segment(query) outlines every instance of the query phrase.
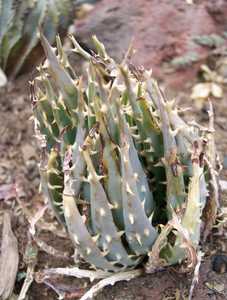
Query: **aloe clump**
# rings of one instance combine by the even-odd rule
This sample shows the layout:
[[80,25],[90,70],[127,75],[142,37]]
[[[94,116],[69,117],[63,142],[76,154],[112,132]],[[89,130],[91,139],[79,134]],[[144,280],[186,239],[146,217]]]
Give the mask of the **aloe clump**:
[[50,43],[54,43],[57,32],[66,33],[70,20],[70,13],[72,10],[72,0],[25,0],[21,1],[17,0],[0,0],[0,68],[10,77],[15,77],[21,70],[26,69],[34,65],[34,61],[40,59],[40,48],[39,39],[37,35],[39,27],[40,25],[42,27],[45,34]]
[[129,61],[130,50],[121,64],[117,64],[106,52],[104,46],[93,36],[93,40],[96,53],[90,54],[83,50],[72,36],[72,52],[85,58],[88,62],[87,77],[78,76],[70,64],[57,36],[57,49],[52,48],[42,33],[41,40],[47,60],[39,69],[39,76],[31,83],[34,90],[33,108],[37,135],[43,142],[40,170],[43,191],[60,222],[66,227],[80,257],[91,265],[90,277],[95,278],[107,277],[104,285],[122,279],[126,279],[140,274],[139,270],[129,271],[144,263],[147,257],[146,269],[149,273],[160,267],[178,263],[186,259],[191,261],[194,268],[200,257],[200,242],[203,228],[208,228],[210,218],[202,218],[204,208],[212,207],[212,220],[215,220],[218,205],[217,174],[214,169],[216,158],[213,136],[212,118],[208,129],[193,123],[188,125],[179,115],[179,110],[172,101],[168,101],[149,71],[131,65]]

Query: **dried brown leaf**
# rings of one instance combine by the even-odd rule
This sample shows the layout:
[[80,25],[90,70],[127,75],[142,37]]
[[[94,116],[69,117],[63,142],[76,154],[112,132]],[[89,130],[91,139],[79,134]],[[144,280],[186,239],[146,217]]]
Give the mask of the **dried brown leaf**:
[[33,236],[34,241],[36,242],[37,246],[45,252],[53,256],[64,259],[69,258],[69,253],[65,251],[65,252],[58,250],[51,246],[46,243],[37,237],[35,236]]
[[2,244],[1,245],[0,268],[0,298],[3,300],[7,299],[11,294],[13,290],[18,268],[19,258],[18,249],[18,245],[17,240],[11,228],[11,224],[10,215],[8,212],[5,212],[3,222]]
[[27,267],[26,276],[24,281],[19,295],[17,300],[25,300],[27,296],[27,293],[34,279],[34,271],[37,263],[38,249],[34,242],[31,239],[31,237],[29,237],[24,256],[24,261],[27,265]]
[[197,84],[193,87],[193,88],[191,96],[192,99],[200,99],[200,98],[204,99],[208,98],[209,95],[211,91],[211,88],[210,83],[199,83]]
[[223,191],[227,190],[227,181],[225,180],[220,180],[219,182],[221,190]]
[[225,287],[223,283],[220,283],[215,281],[213,282],[206,282],[205,284],[209,289],[218,293],[221,294],[225,291],[224,290]]
[[153,246],[151,251],[148,253],[149,259],[145,266],[145,269],[147,273],[152,273],[165,266],[165,262],[164,261],[160,259],[160,252],[162,249],[168,242],[167,238],[169,233],[170,233],[173,228],[173,226],[169,224],[168,224],[164,226],[161,232],[155,242]]
[[173,210],[172,212],[172,219],[167,223],[169,224],[174,228],[176,229],[182,241],[181,242],[181,247],[185,249],[188,257],[188,270],[191,269],[195,268],[198,262],[198,258],[195,246],[194,246],[189,234],[188,229],[183,226],[182,225],[177,215]]
[[222,98],[223,96],[223,90],[221,86],[216,83],[212,82],[211,85],[211,94],[216,98]]
[[47,208],[47,205],[46,205],[44,206],[43,206],[37,210],[37,211],[34,215],[32,214],[31,213],[29,217],[28,215],[28,220],[30,224],[30,228],[29,230],[32,235],[35,235],[36,229],[35,231],[35,226],[38,221],[43,217],[45,212]]

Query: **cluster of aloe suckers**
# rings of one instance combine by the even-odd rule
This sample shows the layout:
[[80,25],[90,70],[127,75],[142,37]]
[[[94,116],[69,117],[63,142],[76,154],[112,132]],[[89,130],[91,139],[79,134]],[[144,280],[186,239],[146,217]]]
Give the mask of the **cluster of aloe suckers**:
[[[149,71],[130,65],[130,50],[121,63],[117,64],[106,52],[103,44],[93,37],[95,51],[90,53],[83,50],[75,39],[71,36],[72,46],[71,52],[75,55],[81,55],[87,62],[87,75],[79,76],[70,63],[58,37],[56,41],[57,48],[52,48],[41,32],[41,41],[47,59],[45,63],[39,67],[39,76],[31,83],[35,93],[33,104],[37,136],[42,142],[42,159],[40,165],[42,188],[58,219],[66,228],[81,258],[96,268],[111,272],[118,272],[136,267],[148,256],[147,270],[151,270],[159,262],[165,265],[174,264],[187,259],[196,264],[199,252],[202,229],[210,227],[210,219],[214,220],[217,212],[217,176],[215,172],[216,160],[211,116],[210,127],[206,129],[195,123],[188,124],[182,120],[173,102],[168,101]],[[206,219],[206,210],[210,211],[210,217]]]
[[[211,106],[209,128],[205,128],[195,123],[187,124],[179,115],[179,110],[172,101],[168,101],[149,71],[130,63],[130,49],[121,63],[116,63],[106,52],[103,44],[93,37],[95,51],[89,53],[82,49],[75,39],[71,36],[72,48],[69,55],[81,55],[87,62],[87,75],[82,76],[71,66],[58,35],[56,41],[57,48],[51,47],[59,28],[64,31],[68,25],[71,1],[45,0],[8,1],[0,0],[0,66],[7,75],[14,77],[35,57],[40,38],[47,60],[38,68],[39,74],[31,83],[36,134],[42,148],[40,168],[42,190],[57,218],[66,228],[81,258],[88,262],[92,267],[110,272],[118,272],[136,267],[148,258],[147,271],[152,270],[160,264],[169,265],[188,259],[195,265],[199,256],[201,236],[206,236],[215,221],[218,205],[218,187],[216,167],[216,156],[213,135],[213,119]],[[36,35],[41,27],[40,37]]]
[[19,74],[26,71],[31,71],[33,65],[34,66],[35,62],[39,62],[41,58],[40,56],[42,52],[37,33],[38,33],[39,27],[41,27],[45,35],[51,44],[55,41],[56,34],[59,33],[64,35],[67,33],[67,29],[71,21],[71,12],[73,11],[72,7],[75,1],[71,0],[0,0],[0,67],[9,78],[14,78]]

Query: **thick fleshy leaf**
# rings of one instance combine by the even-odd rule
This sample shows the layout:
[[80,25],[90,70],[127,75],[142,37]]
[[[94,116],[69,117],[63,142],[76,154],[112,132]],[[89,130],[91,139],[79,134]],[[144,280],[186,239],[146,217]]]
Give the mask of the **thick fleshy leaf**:
[[49,67],[48,69],[56,84],[60,90],[63,96],[64,102],[69,112],[72,116],[76,118],[77,115],[76,112],[78,100],[78,92],[74,82],[65,69],[60,63],[57,58],[52,47],[50,45],[45,37],[41,32],[40,35],[41,41],[47,58],[49,63]]
[[63,194],[63,200],[64,214],[66,221],[67,227],[71,238],[76,248],[82,256],[85,259],[91,264],[95,266],[104,270],[111,271],[115,271],[119,270],[119,268],[110,263],[105,257],[106,254],[103,252],[96,246],[95,237],[92,240],[92,237],[88,231],[86,225],[83,220],[75,203],[75,198],[72,196]]
[[107,256],[111,261],[121,265],[125,268],[138,264],[138,260],[133,260],[130,258],[123,245],[121,239],[122,232],[118,230],[114,222],[111,210],[111,205],[108,200],[104,189],[101,183],[101,179],[96,173],[89,154],[88,150],[83,150],[84,158],[87,164],[89,175],[88,175],[91,191],[91,198],[90,202],[91,208],[91,214],[92,228],[95,235],[100,235],[98,242],[103,251],[107,253]]
[[144,208],[144,203],[142,203],[140,199],[139,194],[137,187],[137,177],[133,171],[130,159],[129,152],[129,145],[123,136],[123,144],[120,150],[121,158],[122,184],[122,188],[123,210],[124,216],[126,237],[131,249],[138,254],[146,254],[151,248],[157,236],[157,232],[151,224],[151,222],[146,215]]
[[153,89],[155,92],[156,96],[155,100],[155,104],[158,110],[162,125],[161,127],[162,129],[164,149],[164,163],[166,172],[167,190],[167,201],[170,206],[174,208],[181,206],[184,201],[186,195],[183,174],[182,167],[177,155],[177,146],[175,137],[173,132],[171,128],[169,117],[167,111],[167,104],[161,91],[158,86],[156,82],[153,82],[147,77],[148,92],[152,100],[153,98]]
[[[62,212],[63,203],[64,218],[70,236],[78,252],[91,266],[110,272],[119,272],[136,267],[146,256],[150,254],[149,268],[150,272],[161,266],[180,262],[186,258],[195,267],[199,261],[198,250],[201,232],[201,216],[209,207],[207,202],[214,203],[218,198],[217,172],[215,172],[216,162],[212,121],[209,130],[195,122],[187,123],[181,119],[179,112],[173,101],[167,101],[164,94],[149,72],[132,65],[126,58],[120,67],[108,56],[103,45],[94,37],[94,41],[98,53],[86,52],[72,36],[73,51],[83,56],[88,61],[87,78],[77,78],[77,72],[73,70],[63,49],[59,38],[57,38],[57,55],[42,35],[42,41],[49,61],[39,69],[40,75],[36,80],[37,84],[36,97],[33,102],[36,123],[44,136],[48,161],[47,168],[43,170],[43,186],[51,202]],[[212,222],[206,224],[211,226],[218,210],[212,209]]]
[[64,224],[65,222],[63,214],[62,201],[62,196],[64,185],[64,175],[62,171],[61,159],[58,151],[52,149],[52,150],[49,157],[47,165],[45,168],[40,169],[41,181],[41,185],[43,192],[47,199],[51,208],[52,208],[55,214],[55,215],[60,222]]
[[40,26],[51,45],[53,43],[58,32],[65,34],[70,21],[70,11],[72,10],[73,0],[35,0],[23,1],[11,0],[7,1],[1,0],[0,3],[0,65],[9,77],[13,78],[23,71],[31,70],[31,64],[39,64],[42,54],[40,47],[39,39],[37,34]]

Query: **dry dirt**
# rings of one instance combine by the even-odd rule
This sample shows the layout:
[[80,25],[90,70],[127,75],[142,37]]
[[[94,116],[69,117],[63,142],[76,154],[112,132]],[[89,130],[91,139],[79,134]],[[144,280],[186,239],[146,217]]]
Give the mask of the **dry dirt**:
[[[85,44],[92,48],[91,35],[95,35],[104,43],[107,50],[114,59],[120,63],[131,41],[136,52],[132,59],[133,63],[145,65],[148,68],[152,68],[154,75],[175,89],[185,86],[193,80],[200,66],[206,59],[210,49],[202,46],[195,42],[195,37],[210,34],[221,34],[227,30],[226,24],[227,12],[227,2],[224,0],[193,0],[194,5],[188,5],[186,0],[102,0],[97,3],[95,8],[89,13],[87,17],[81,20],[75,20],[75,35]],[[193,64],[193,68],[180,68],[173,70],[171,63],[175,58],[196,56],[197,60]]]
[[[27,83],[28,77],[24,76],[0,91],[0,126],[1,130],[0,161],[0,187],[12,184],[16,182],[20,188],[20,193],[24,203],[34,214],[42,203],[42,198],[38,193],[39,177],[37,165],[38,157],[39,156],[35,139],[33,135],[33,126],[31,118],[31,108]],[[190,283],[191,277],[180,274],[175,269],[169,269],[157,274],[143,276],[128,283],[118,283],[115,287],[107,288],[96,298],[98,299],[185,299]],[[211,236],[206,244],[204,248],[206,254],[201,268],[199,284],[196,289],[194,299],[226,299],[227,295],[227,290],[226,286],[227,278],[227,274],[217,274],[211,270],[211,255],[221,250],[226,250],[226,237],[216,238]],[[13,229],[19,242],[20,260],[19,272],[26,272],[26,267],[23,261],[23,256],[28,238],[28,223],[18,208],[13,192],[11,193],[7,192],[4,199],[0,201],[1,209],[1,214],[4,209],[10,209],[12,213],[12,219]],[[70,265],[74,262],[70,257],[73,253],[73,249],[70,241],[66,238],[61,238],[54,236],[51,232],[43,231],[39,238],[60,251],[66,251],[70,254],[68,259],[56,258],[40,250],[38,256],[38,262],[36,270],[52,266],[65,266]],[[217,146],[222,158],[226,155],[227,151],[226,140],[227,120],[226,99],[215,100],[214,105],[216,117],[215,121]],[[184,107],[191,106],[192,110],[184,116],[187,119],[195,119],[199,122],[206,124],[207,120],[207,116],[205,112],[196,110],[186,92],[181,92],[178,96],[177,101],[181,103]],[[45,286],[34,282],[28,294],[30,299],[57,299],[56,294]],[[68,281],[64,283],[60,281],[59,285],[64,292],[66,287],[77,294],[81,294],[81,289],[84,285],[84,281],[76,280],[72,281]],[[211,288],[212,284],[218,284],[222,287],[221,283],[225,284],[225,288],[221,292]],[[19,292],[23,280],[17,283],[15,292]],[[222,179],[227,179],[226,170],[223,170],[221,175]],[[50,220],[51,217],[47,215],[46,218]]]

